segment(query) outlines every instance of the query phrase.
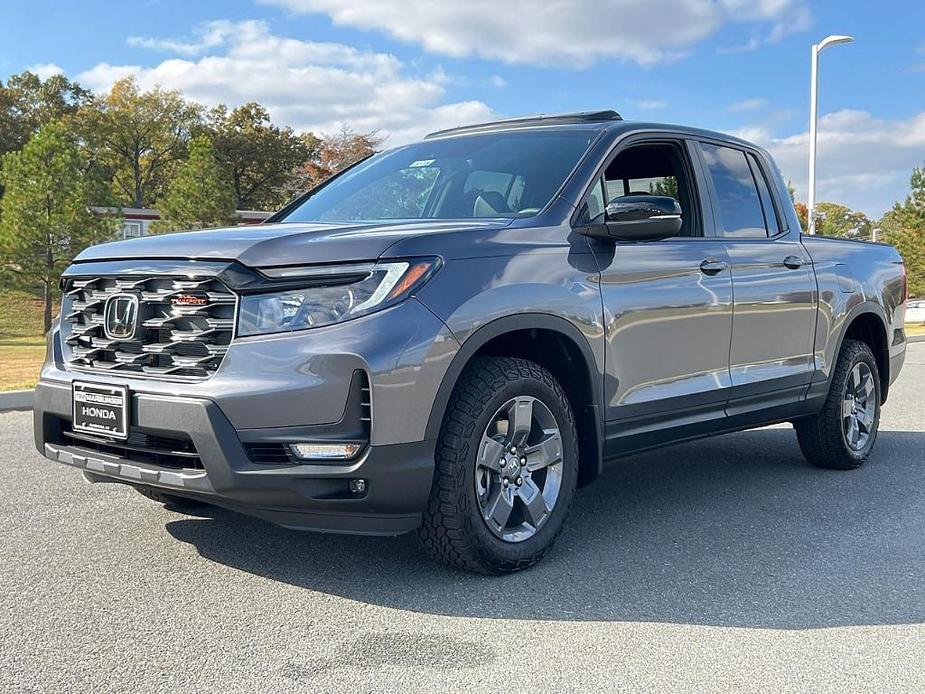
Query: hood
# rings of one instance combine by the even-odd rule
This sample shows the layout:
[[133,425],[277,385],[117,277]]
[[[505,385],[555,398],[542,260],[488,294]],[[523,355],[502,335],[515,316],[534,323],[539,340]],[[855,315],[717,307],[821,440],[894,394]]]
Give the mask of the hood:
[[150,236],[98,245],[85,250],[76,257],[75,262],[126,259],[170,259],[235,260],[252,267],[373,260],[379,258],[394,244],[410,238],[477,229],[491,230],[509,226],[511,219],[448,221],[423,220],[343,226],[319,223],[289,223],[265,224]]

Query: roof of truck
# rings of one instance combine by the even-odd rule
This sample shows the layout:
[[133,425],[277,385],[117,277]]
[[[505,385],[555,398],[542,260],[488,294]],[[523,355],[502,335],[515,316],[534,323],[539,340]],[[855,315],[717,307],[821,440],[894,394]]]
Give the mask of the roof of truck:
[[635,121],[625,120],[616,110],[600,110],[547,115],[527,116],[467,125],[432,132],[426,135],[425,139],[459,136],[463,135],[531,128],[573,128],[582,127],[600,130],[625,131],[658,130],[722,140],[755,147],[754,144],[729,134],[676,124]]

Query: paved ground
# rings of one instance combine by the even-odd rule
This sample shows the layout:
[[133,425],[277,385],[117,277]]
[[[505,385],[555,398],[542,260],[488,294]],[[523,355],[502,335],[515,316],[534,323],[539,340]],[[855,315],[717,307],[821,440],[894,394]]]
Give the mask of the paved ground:
[[483,578],[456,573],[428,563],[418,553],[412,538],[374,539],[297,534],[218,510],[200,516],[178,515],[118,485],[86,485],[74,470],[43,461],[31,448],[29,413],[0,414],[0,692],[306,691],[655,691],[925,691],[925,344],[911,346],[907,366],[884,412],[881,437],[868,467],[850,474],[816,470],[802,462],[791,429],[773,428],[694,443],[629,459],[613,466],[601,482],[580,492],[567,530],[542,566],[510,578]]

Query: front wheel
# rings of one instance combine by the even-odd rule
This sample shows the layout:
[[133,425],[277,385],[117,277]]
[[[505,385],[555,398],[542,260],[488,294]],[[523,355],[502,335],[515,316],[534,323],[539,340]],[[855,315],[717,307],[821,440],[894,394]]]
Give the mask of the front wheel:
[[451,396],[437,445],[435,479],[418,536],[426,550],[436,559],[450,565],[484,573],[509,573],[532,566],[548,551],[562,527],[577,484],[578,447],[576,427],[571,407],[559,383],[546,369],[528,360],[500,358],[479,358],[466,367]]
[[856,340],[846,340],[843,345],[833,374],[829,392],[822,410],[815,415],[796,421],[794,425],[801,450],[809,462],[820,467],[845,470],[859,467],[868,459],[878,433],[880,413],[880,380],[876,360],[867,344]]

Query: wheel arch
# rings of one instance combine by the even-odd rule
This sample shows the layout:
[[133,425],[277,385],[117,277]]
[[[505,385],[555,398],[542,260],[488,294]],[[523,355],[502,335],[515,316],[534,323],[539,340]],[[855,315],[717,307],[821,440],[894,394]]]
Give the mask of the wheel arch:
[[[578,328],[564,318],[541,313],[524,313],[498,318],[477,329],[463,342],[444,375],[436,395],[426,427],[426,439],[436,439],[439,435],[444,416],[454,388],[465,366],[478,356],[518,356],[535,361],[551,371],[566,392],[575,415],[579,438],[579,485],[588,484],[599,475],[602,465],[603,439],[601,413],[602,394],[602,378],[590,344]],[[536,346],[551,338],[555,341],[556,349],[542,352],[537,351]],[[576,362],[580,371],[577,375],[572,369]]]
[[890,378],[890,358],[887,323],[881,307],[873,302],[864,302],[854,307],[847,315],[843,322],[835,355],[836,360],[840,353],[845,340],[852,339],[862,341],[868,345],[873,353],[878,367],[881,389],[881,402],[886,402],[889,390]]

